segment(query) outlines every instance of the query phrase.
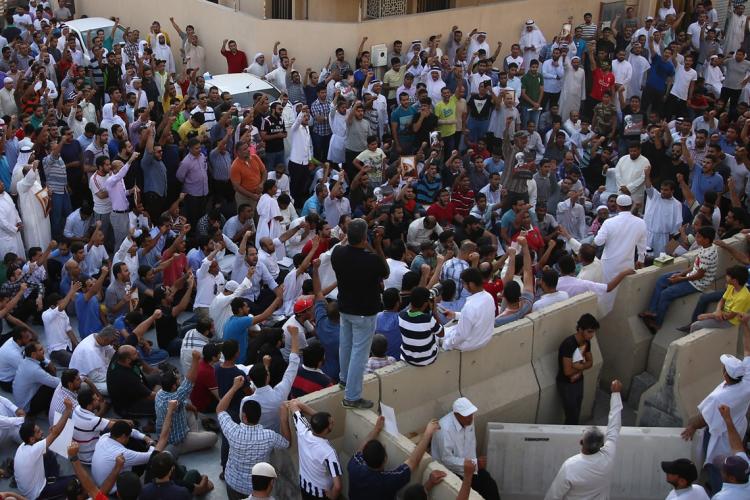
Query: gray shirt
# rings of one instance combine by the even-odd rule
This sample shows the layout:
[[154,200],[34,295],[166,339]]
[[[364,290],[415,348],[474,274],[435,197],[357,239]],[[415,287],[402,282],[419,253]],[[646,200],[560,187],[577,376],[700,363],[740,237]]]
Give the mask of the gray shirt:
[[738,63],[733,57],[731,59],[727,59],[725,63],[726,72],[725,75],[724,87],[735,90],[741,90],[742,86],[741,82],[745,77],[747,71],[750,71],[750,61],[744,60]]
[[364,118],[360,120],[353,118],[351,124],[347,125],[347,132],[345,144],[345,149],[359,153],[367,149],[367,137],[370,133],[370,122]]
[[30,407],[31,400],[36,394],[39,389],[42,385],[55,389],[59,384],[59,379],[44,370],[38,361],[32,358],[24,358],[19,365],[13,384],[13,397],[18,407],[28,411]]
[[0,381],[5,382],[12,382],[15,376],[18,367],[23,358],[23,347],[19,346],[12,338],[9,338],[0,348]]
[[110,321],[115,321],[113,320],[122,314],[122,310],[114,312],[114,308],[126,295],[126,284],[118,281],[119,280],[114,280],[107,288],[105,294],[105,304],[107,308],[107,315]]

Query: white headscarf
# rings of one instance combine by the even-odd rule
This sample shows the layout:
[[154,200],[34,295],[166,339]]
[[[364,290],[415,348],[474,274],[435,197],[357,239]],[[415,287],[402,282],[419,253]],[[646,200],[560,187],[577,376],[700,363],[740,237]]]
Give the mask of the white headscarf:
[[[22,170],[24,166],[28,164],[30,156],[33,154],[33,149],[25,145],[20,148],[21,149],[18,154],[17,160],[13,168],[11,181],[10,192],[12,194],[17,194],[17,183],[23,176]],[[28,147],[28,152],[23,150]]]
[[114,124],[118,124],[125,128],[126,128],[126,124],[119,116],[115,114],[114,107],[112,103],[108,103],[103,106],[102,111],[102,116],[103,118],[100,124],[100,127],[105,129],[112,135],[111,129]]
[[264,77],[268,73],[267,68],[265,63],[261,64],[256,60],[260,57],[265,55],[261,52],[257,52],[253,58],[253,61],[248,68],[245,69],[245,72],[252,74],[258,77]]
[[[438,67],[433,67],[425,78],[426,89],[428,93],[428,95],[432,100],[433,106],[437,104],[442,98],[441,91],[446,85],[442,78],[442,70]],[[434,72],[437,73],[439,77],[438,80],[433,80],[432,76]]]
[[[156,59],[166,61],[166,71],[169,73],[175,73],[176,71],[173,55],[169,46],[166,42],[166,35],[163,33],[159,33],[156,37],[152,48],[153,54]],[[161,37],[164,37],[164,43],[159,42]]]

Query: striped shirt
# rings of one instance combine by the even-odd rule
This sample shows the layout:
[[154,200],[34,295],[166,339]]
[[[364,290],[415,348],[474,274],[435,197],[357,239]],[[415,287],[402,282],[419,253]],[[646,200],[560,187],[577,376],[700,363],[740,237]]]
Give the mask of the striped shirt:
[[442,328],[433,315],[428,312],[405,310],[399,313],[399,328],[402,336],[401,359],[411,365],[424,366],[431,364],[436,360],[438,351],[436,336]]
[[51,154],[44,158],[42,162],[46,178],[46,184],[53,194],[63,194],[67,192],[67,175],[65,163],[60,156],[55,156]]
[[587,41],[592,40],[595,38],[597,31],[597,24],[593,23],[587,24],[583,23],[578,26],[582,31],[582,38]]
[[319,498],[325,498],[325,490],[330,491],[333,486],[333,478],[342,476],[342,468],[339,462],[336,452],[328,440],[314,435],[307,420],[303,418],[300,412],[296,411],[293,416],[293,420],[298,438],[298,444],[300,484],[301,489],[310,495]]
[[[86,464],[90,464],[97,443],[102,432],[108,429],[110,422],[108,419],[100,417],[89,411],[77,405],[73,412],[71,419],[74,425],[73,440],[79,444],[79,457],[82,462]],[[131,433],[131,437],[135,437]]]

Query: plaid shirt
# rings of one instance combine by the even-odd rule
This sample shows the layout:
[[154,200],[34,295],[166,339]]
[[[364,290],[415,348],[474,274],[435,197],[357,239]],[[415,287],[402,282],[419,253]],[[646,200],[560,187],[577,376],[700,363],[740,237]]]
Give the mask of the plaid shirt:
[[166,415],[169,400],[178,400],[178,406],[173,415],[172,420],[172,424],[168,441],[169,444],[179,444],[184,440],[190,430],[188,425],[185,404],[189,397],[193,387],[192,382],[185,377],[177,390],[173,392],[168,392],[162,389],[156,394],[155,403],[157,434],[160,434]]
[[[329,117],[331,109],[331,105],[329,101],[323,103],[317,98],[310,107],[313,120],[313,133],[319,136],[327,136],[333,134],[329,123]],[[321,114],[325,119],[325,121],[321,123],[317,122],[316,117]]]
[[454,299],[468,296],[468,292],[465,291],[462,285],[460,277],[461,273],[466,269],[469,268],[469,264],[465,261],[457,257],[453,257],[446,262],[443,266],[440,279],[442,280],[449,279],[453,280],[456,284],[456,295]]
[[268,462],[273,449],[285,449],[289,446],[289,442],[279,434],[260,425],[236,424],[226,411],[217,414],[218,419],[221,429],[229,444],[229,453],[225,471],[225,481],[234,490],[246,495],[252,495],[251,472],[253,466],[260,462]]
[[382,358],[371,356],[368,360],[366,366],[366,373],[372,373],[376,370],[388,366],[397,362],[395,358],[391,356],[387,356]]
[[78,394],[71,391],[65,387],[60,383],[54,391],[49,410],[49,417],[50,425],[54,424],[53,419],[55,413],[63,414],[65,410],[64,399],[70,399],[73,404],[73,408],[78,406],[77,398]]

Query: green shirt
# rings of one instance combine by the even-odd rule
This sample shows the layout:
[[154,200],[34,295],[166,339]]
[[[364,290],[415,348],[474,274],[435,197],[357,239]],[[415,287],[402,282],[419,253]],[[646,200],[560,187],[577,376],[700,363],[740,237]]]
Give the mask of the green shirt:
[[[527,72],[521,79],[522,89],[529,98],[534,101],[538,101],[541,94],[541,89],[543,86],[543,80],[541,74],[532,75],[531,72]],[[522,101],[523,105],[528,105],[528,102]]]
[[435,114],[438,118],[439,121],[444,120],[453,120],[453,123],[447,124],[438,124],[438,130],[442,137],[450,137],[456,133],[456,106],[457,100],[455,96],[451,96],[448,103],[446,103],[442,100],[435,105]]

